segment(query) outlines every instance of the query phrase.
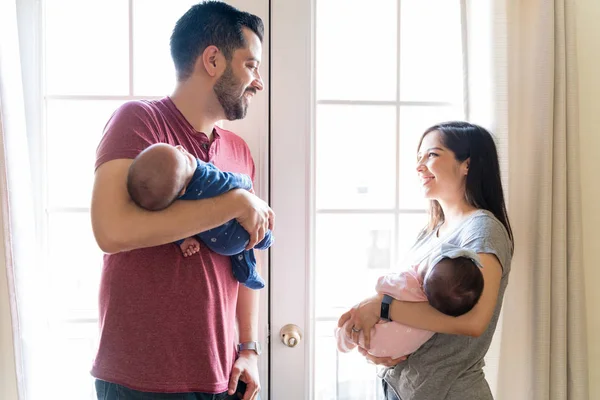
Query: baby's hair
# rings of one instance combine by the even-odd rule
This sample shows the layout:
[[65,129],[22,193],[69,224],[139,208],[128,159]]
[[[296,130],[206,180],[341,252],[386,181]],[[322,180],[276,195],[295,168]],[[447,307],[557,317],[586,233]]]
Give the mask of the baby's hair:
[[439,311],[447,315],[454,316],[460,316],[470,311],[477,303],[483,291],[484,283],[483,276],[479,267],[470,258],[464,257],[458,257],[456,258],[444,258],[436,264],[432,266],[425,278],[423,288],[430,304]]
[[139,207],[152,211],[158,211],[166,208],[174,202],[182,189],[182,181],[176,178],[176,164],[173,157],[164,151],[159,151],[157,144],[146,149],[135,158],[129,169],[127,179],[127,189],[131,198]]

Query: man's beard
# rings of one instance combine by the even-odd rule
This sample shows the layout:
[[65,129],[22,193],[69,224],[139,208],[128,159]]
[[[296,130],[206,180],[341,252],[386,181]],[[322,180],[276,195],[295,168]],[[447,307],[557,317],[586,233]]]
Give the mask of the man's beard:
[[241,86],[239,82],[236,78],[230,65],[227,65],[226,69],[223,74],[218,80],[214,86],[214,91],[220,104],[224,111],[226,119],[230,121],[241,119],[243,119],[246,115],[248,104],[244,100],[244,93],[247,91],[252,92],[254,88],[249,88],[240,95],[236,94],[239,92]]

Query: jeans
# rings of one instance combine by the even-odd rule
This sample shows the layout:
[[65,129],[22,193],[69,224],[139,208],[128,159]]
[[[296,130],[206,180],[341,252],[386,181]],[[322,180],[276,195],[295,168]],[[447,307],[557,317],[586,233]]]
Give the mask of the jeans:
[[240,380],[236,394],[230,396],[226,392],[218,394],[200,393],[159,393],[143,392],[130,389],[124,386],[96,379],[95,383],[96,391],[98,400],[237,400],[241,399],[247,386]]
[[393,389],[383,380],[382,381],[384,397],[384,400],[401,400],[395,393]]

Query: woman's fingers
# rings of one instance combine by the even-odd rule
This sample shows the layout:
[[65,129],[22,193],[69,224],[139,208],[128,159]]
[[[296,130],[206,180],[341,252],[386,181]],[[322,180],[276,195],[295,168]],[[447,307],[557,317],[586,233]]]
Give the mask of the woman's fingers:
[[351,311],[345,312],[347,313],[342,314],[338,321],[338,327],[341,328],[351,317]]

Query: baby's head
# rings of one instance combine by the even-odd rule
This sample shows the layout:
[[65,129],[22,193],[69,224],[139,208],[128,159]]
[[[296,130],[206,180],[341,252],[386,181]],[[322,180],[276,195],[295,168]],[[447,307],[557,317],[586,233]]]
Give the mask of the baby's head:
[[444,244],[440,254],[432,259],[432,264],[427,272],[423,284],[423,288],[430,304],[439,311],[449,316],[460,316],[471,310],[477,303],[483,291],[484,282],[479,260],[477,254],[468,250]]
[[140,153],[134,160],[129,169],[127,180],[127,187],[130,197],[138,206],[151,211],[162,210],[170,205],[182,194],[193,175],[196,168],[196,159],[181,146],[173,146],[163,143],[159,143],[150,146]]

